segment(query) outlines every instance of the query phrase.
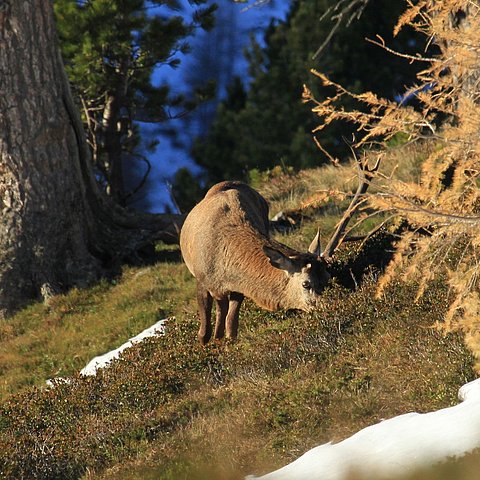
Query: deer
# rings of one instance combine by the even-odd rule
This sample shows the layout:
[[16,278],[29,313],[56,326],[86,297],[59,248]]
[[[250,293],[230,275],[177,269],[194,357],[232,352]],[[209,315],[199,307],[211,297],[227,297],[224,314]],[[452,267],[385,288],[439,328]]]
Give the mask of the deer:
[[[338,245],[346,225],[360,199],[365,192],[372,175],[378,164],[370,170],[365,162],[358,162],[363,179],[347,211],[323,253],[321,249],[319,228],[306,253],[299,252],[271,238],[269,230],[269,206],[264,197],[248,185],[238,181],[223,181],[210,188],[204,197],[188,214],[180,232],[180,247],[183,259],[188,269],[196,279],[199,322],[198,339],[201,345],[207,345],[213,334],[215,341],[225,338],[233,340],[237,337],[240,308],[245,297],[251,299],[259,306],[269,311],[297,309],[308,312],[317,308],[322,300],[322,293],[330,279],[327,262]],[[215,329],[212,329],[211,315],[214,300],[216,309]]]

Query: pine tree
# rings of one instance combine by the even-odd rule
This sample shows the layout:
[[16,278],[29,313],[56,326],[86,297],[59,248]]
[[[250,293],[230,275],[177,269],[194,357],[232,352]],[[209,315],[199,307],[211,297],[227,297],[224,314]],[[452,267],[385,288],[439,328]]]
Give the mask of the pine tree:
[[[367,42],[364,37],[374,38],[378,34],[390,41],[392,46],[401,51],[410,52],[416,48],[415,36],[411,31],[392,39],[393,28],[404,7],[402,0],[370,0],[360,19],[338,31],[328,46],[317,59],[311,59],[333,26],[328,20],[318,21],[324,12],[336,3],[332,0],[316,0],[305,2],[295,1],[286,20],[270,26],[265,36],[265,48],[254,42],[248,53],[251,80],[243,105],[238,106],[233,95],[244,95],[236,88],[229,99],[220,107],[210,135],[206,138],[198,141],[193,151],[196,162],[206,169],[207,184],[226,178],[246,179],[250,169],[266,170],[276,165],[290,166],[299,169],[315,165],[325,161],[312,140],[312,130],[317,126],[309,105],[302,104],[303,85],[307,84],[318,98],[325,97],[329,91],[321,86],[310,73],[311,67],[324,72],[353,91],[359,92],[365,89],[390,98],[412,83],[419,65],[406,65],[383,50]],[[330,131],[322,137],[322,143],[338,156],[348,150],[342,137],[349,137],[354,130],[348,126],[342,126]],[[235,108],[230,108],[228,104],[236,104]]]
[[[177,14],[181,4],[177,1],[157,0],[90,0],[82,2],[75,0],[56,0],[54,6],[63,55],[69,77],[83,117],[97,175],[107,192],[120,204],[126,204],[131,192],[125,191],[124,162],[147,161],[137,153],[141,135],[134,121],[153,122],[163,122],[169,118],[168,107],[186,110],[194,108],[195,101],[185,102],[182,97],[170,98],[168,85],[153,85],[151,79],[153,70],[163,65],[175,68],[179,63],[177,53],[186,53],[190,49],[186,40],[198,26],[208,30],[213,24],[214,4],[191,11],[191,20],[187,20],[185,15]],[[200,6],[208,0],[193,0],[190,4]]]

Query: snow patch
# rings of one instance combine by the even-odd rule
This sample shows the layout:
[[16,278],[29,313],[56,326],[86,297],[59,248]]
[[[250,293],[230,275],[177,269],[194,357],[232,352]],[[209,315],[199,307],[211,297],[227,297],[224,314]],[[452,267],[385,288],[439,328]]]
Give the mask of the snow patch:
[[[94,376],[100,368],[107,368],[113,360],[118,358],[123,351],[127,349],[149,337],[165,334],[165,323],[167,319],[162,319],[146,329],[117,348],[102,355],[94,357],[80,372],[80,375],[85,376]],[[70,383],[70,378],[57,377],[56,378],[47,380],[46,385],[52,388],[57,384],[62,383]]]
[[480,379],[477,379],[468,383],[464,385],[459,389],[458,396],[461,401],[474,401],[476,400],[480,402]]
[[459,457],[480,447],[480,378],[461,387],[458,394],[462,403],[455,406],[424,414],[408,413],[389,419],[363,429],[352,436],[336,444],[328,443],[314,448],[287,466],[261,477],[249,476],[247,480],[344,480],[353,473],[361,478],[369,478],[373,475],[390,476],[407,473],[415,469],[432,465],[453,457]]
[[92,376],[96,374],[99,369],[108,367],[112,360],[117,359],[120,355],[120,353],[138,343],[149,337],[165,334],[165,323],[166,319],[162,319],[153,325],[144,330],[139,334],[131,338],[119,347],[102,355],[95,357],[80,371],[80,375],[85,376]]

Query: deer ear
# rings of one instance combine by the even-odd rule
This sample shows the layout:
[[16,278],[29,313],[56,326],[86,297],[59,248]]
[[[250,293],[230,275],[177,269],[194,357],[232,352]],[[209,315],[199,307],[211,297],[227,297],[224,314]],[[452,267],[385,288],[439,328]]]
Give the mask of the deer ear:
[[320,228],[318,228],[317,233],[310,245],[308,249],[308,252],[320,257],[322,252],[321,250],[320,235]]
[[263,246],[263,250],[265,254],[268,258],[272,266],[279,269],[283,270],[290,274],[298,271],[298,267],[295,263],[294,260],[285,255],[280,251],[275,249],[268,246]]

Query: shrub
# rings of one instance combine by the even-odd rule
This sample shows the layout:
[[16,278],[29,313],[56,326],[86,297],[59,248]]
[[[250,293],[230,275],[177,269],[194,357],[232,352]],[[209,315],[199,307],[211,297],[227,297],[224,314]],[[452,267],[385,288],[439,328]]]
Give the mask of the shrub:
[[[370,205],[377,210],[396,214],[407,219],[411,227],[398,243],[396,253],[380,285],[379,296],[384,285],[396,278],[418,281],[418,296],[422,295],[427,283],[433,280],[436,275],[447,275],[449,284],[453,292],[442,326],[447,331],[462,330],[472,351],[480,358],[480,330],[478,320],[480,316],[479,283],[480,274],[479,249],[480,242],[479,215],[480,199],[478,159],[480,154],[478,84],[480,57],[480,14],[477,7],[467,0],[448,0],[444,1],[427,0],[419,2],[408,2],[409,7],[399,20],[394,33],[398,33],[407,24],[425,35],[427,44],[435,44],[435,55],[414,57],[397,53],[411,61],[420,61],[426,66],[418,75],[418,81],[399,103],[380,98],[370,92],[359,94],[352,93],[331,81],[322,72],[314,72],[324,85],[334,88],[336,94],[322,101],[316,101],[309,90],[305,90],[304,99],[313,103],[313,109],[322,119],[317,132],[336,120],[353,122],[362,134],[355,147],[372,149],[382,156],[400,135],[404,141],[424,143],[428,155],[423,163],[418,181],[406,181],[395,176],[385,176],[377,182],[378,192],[370,197]],[[342,97],[349,97],[362,106],[357,111],[336,107]],[[408,97],[416,98],[417,107],[405,104]],[[463,246],[462,255],[455,255],[458,244]],[[379,48],[387,48],[379,39]]]

